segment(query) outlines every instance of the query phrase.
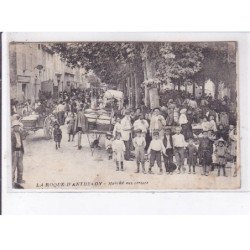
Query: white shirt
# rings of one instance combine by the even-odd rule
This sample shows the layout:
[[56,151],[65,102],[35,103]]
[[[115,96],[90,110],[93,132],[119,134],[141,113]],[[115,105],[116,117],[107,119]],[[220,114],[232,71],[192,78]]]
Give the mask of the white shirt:
[[127,141],[131,138],[130,137],[132,126],[130,118],[128,118],[125,116],[121,121],[121,128],[122,140]]
[[173,142],[173,146],[176,147],[186,147],[187,143],[186,142],[183,134],[176,134],[172,136]]
[[163,128],[166,124],[166,122],[163,116],[161,115],[156,115],[158,116],[153,115],[150,121],[150,131],[153,132],[153,130],[162,130]]
[[208,121],[204,121],[206,122],[202,122],[201,126],[202,126],[203,131],[209,131],[211,126],[210,122]]
[[107,139],[106,137],[105,142],[105,147],[106,149],[111,148],[112,148],[112,146],[113,140],[111,139]]
[[125,150],[125,145],[123,141],[119,139],[119,140],[117,139],[113,141],[112,146],[113,151],[118,152],[116,153],[124,152]]
[[209,121],[209,126],[210,124],[209,129],[210,130],[211,130],[215,132],[217,131],[217,127],[215,122],[216,121],[213,120]]
[[198,108],[197,107],[197,102],[195,100],[191,100],[188,102],[188,106],[194,109]]
[[116,135],[117,132],[121,133],[121,123],[117,122],[114,127],[113,132],[113,136],[117,136]]
[[156,151],[160,151],[165,153],[165,148],[161,139],[157,139],[156,141],[156,139],[152,139],[152,140],[149,146],[148,150],[148,154],[150,153],[151,149]]
[[188,122],[186,115],[187,114],[181,114],[179,118],[179,123],[180,125],[185,124],[189,123]]
[[138,130],[138,129],[142,130],[143,133],[146,133],[148,129],[149,125],[147,121],[145,119],[141,120],[139,119],[135,121],[133,125],[134,129],[134,130]]
[[60,104],[58,105],[56,110],[58,111],[56,112],[60,112],[65,111],[65,108],[63,104]]

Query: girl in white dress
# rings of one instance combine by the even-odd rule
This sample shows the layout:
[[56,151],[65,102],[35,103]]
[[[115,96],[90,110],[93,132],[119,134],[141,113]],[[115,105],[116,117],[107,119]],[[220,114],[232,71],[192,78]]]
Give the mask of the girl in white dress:
[[116,133],[116,135],[115,139],[112,144],[113,156],[114,160],[116,163],[116,171],[119,171],[121,169],[122,172],[124,169],[124,159],[125,145],[123,141],[122,139],[121,141],[121,135],[120,133]]

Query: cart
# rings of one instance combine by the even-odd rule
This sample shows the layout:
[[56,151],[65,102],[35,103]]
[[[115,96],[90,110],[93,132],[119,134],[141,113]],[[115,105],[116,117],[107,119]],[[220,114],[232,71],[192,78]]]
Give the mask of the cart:
[[53,126],[56,120],[55,116],[52,114],[46,116],[35,114],[27,116],[26,116],[21,119],[21,121],[23,125],[23,130],[27,132],[26,135],[26,137],[29,133],[29,131],[33,131],[35,133],[37,130],[42,129],[44,130],[44,135],[46,139],[51,139],[53,134]]
[[86,133],[91,151],[93,157],[95,150],[100,146],[98,145],[100,140],[103,135],[106,135],[107,132],[111,132],[113,126],[112,117],[111,113],[110,113],[105,110],[89,110],[91,111],[85,113],[85,115],[87,119],[87,129]]

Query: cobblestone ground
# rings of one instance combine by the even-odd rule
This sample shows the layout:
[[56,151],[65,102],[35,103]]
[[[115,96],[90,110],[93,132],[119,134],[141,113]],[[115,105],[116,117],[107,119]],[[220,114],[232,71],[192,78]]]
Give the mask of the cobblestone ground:
[[[60,149],[56,150],[54,140],[45,140],[42,130],[30,134],[25,141],[24,172],[24,178],[26,182],[23,187],[26,189],[53,189],[82,190],[103,189],[110,190],[117,189],[126,190],[130,189],[151,190],[158,189],[162,190],[173,189],[205,189],[203,188],[214,189],[220,188],[227,189],[233,189],[239,187],[240,183],[240,177],[232,177],[231,169],[227,169],[227,175],[230,177],[217,177],[217,171],[211,172],[209,177],[201,176],[201,168],[197,166],[197,171],[196,175],[186,173],[169,175],[165,173],[162,175],[158,175],[158,170],[156,165],[153,170],[155,174],[151,175],[141,173],[135,174],[136,166],[134,161],[125,161],[125,171],[116,171],[114,162],[108,158],[104,149],[96,150],[92,157],[86,134],[82,139],[83,150],[77,150],[77,138],[72,142],[68,142],[68,138],[65,126],[62,125],[63,137]],[[100,144],[103,145],[104,138],[102,138]],[[149,163],[147,161],[146,169]]]

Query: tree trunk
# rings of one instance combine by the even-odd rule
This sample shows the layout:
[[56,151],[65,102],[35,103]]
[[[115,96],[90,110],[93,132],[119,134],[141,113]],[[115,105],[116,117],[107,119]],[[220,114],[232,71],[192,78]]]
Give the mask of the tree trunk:
[[195,98],[195,93],[196,85],[197,84],[193,83],[193,95]]
[[205,93],[205,81],[203,81],[202,84],[202,95],[206,94]]
[[182,84],[178,83],[178,91],[182,90],[181,89],[181,85]]
[[[148,56],[148,45],[147,43],[143,43],[143,60],[144,80],[154,79],[154,73],[153,66],[152,62],[149,61]],[[159,106],[159,92],[157,88],[152,88],[152,89],[147,86],[145,86],[145,105],[148,107],[152,108],[156,105]],[[153,92],[154,93],[152,96],[152,90]]]
[[215,83],[214,85],[215,87],[215,91],[214,98],[217,99],[218,99],[218,96],[219,92],[218,94],[219,87],[219,83]]

